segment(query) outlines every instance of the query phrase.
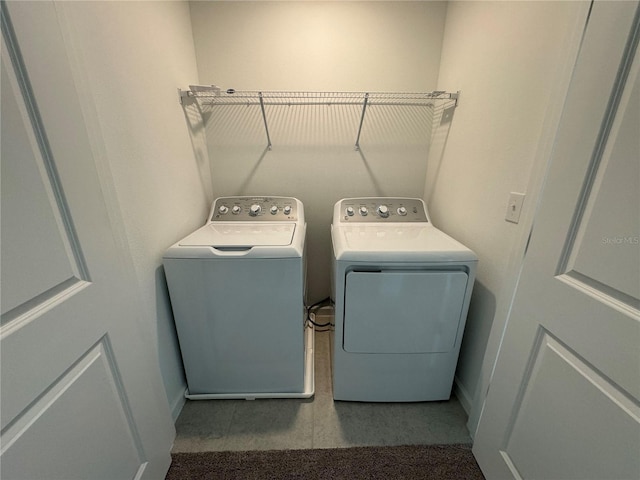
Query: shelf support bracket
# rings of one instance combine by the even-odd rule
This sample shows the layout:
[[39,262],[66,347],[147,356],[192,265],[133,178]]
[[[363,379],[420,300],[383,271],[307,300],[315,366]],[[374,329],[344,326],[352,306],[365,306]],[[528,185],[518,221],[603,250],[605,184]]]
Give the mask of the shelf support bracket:
[[359,144],[362,128],[366,110],[368,103],[369,97],[369,93],[365,93],[362,112],[356,140],[355,145],[355,150],[358,151],[360,150],[360,146]]
[[259,92],[259,97],[260,105],[262,113],[265,129],[268,144],[267,146],[268,150],[272,150],[272,145],[269,133],[267,120],[265,110],[263,96],[262,92]]
[[459,97],[460,95],[460,91],[455,92],[457,93],[451,93],[450,97],[455,100],[454,108],[458,106]]
[[191,93],[189,90],[183,90],[179,88],[178,89],[179,101],[181,105],[185,106],[190,105],[197,102],[195,98]]

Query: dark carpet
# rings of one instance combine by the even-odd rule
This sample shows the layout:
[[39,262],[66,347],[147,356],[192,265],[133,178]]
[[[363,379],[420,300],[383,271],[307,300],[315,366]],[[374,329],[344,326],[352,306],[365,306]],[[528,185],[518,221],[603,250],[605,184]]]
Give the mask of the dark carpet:
[[470,445],[412,445],[408,446],[366,447],[296,450],[202,452],[194,453],[177,453],[172,455],[173,461],[165,480],[201,479],[232,480],[290,479],[311,480],[317,479],[340,480],[376,479],[395,480],[411,479],[438,480],[452,479],[471,480],[485,480],[472,454]]

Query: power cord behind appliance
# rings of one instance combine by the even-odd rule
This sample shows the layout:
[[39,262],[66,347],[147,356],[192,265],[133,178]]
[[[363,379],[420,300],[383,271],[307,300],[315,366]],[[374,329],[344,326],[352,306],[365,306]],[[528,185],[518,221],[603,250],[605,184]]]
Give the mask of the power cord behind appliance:
[[320,323],[315,322],[315,318],[317,310],[326,307],[332,307],[334,304],[330,297],[324,299],[311,305],[306,307],[306,318],[305,322],[309,328],[315,328],[315,330],[319,332],[328,331],[335,325],[332,322]]

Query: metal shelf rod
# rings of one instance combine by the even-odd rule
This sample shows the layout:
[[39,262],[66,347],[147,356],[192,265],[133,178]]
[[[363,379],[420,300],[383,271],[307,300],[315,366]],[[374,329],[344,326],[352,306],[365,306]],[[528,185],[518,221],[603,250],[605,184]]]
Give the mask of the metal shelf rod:
[[359,142],[362,129],[363,121],[364,123],[365,114],[369,98],[369,94],[367,93],[366,93],[364,98],[362,112],[356,140],[355,145],[355,150],[358,151],[360,150]]
[[263,96],[261,92],[259,95],[261,109],[267,138],[268,145],[267,146],[268,150],[272,150],[272,145],[269,133],[267,120],[265,110],[263,98]]

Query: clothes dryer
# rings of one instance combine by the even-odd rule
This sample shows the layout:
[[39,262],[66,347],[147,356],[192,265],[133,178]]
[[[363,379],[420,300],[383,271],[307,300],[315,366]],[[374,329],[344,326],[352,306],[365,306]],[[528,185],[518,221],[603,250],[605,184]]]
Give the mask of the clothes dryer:
[[335,325],[332,342],[333,395],[335,400],[386,402],[402,402],[444,400],[449,399],[475,277],[477,257],[471,250],[433,226],[424,203],[420,198],[347,198],[335,203],[331,231],[333,250],[332,281],[332,295],[335,302]]
[[306,398],[313,395],[313,329],[305,327],[305,268],[304,255],[306,226],[302,203],[294,197],[223,197],[215,200],[206,224],[168,249],[163,260],[188,387],[187,399],[244,398]]

